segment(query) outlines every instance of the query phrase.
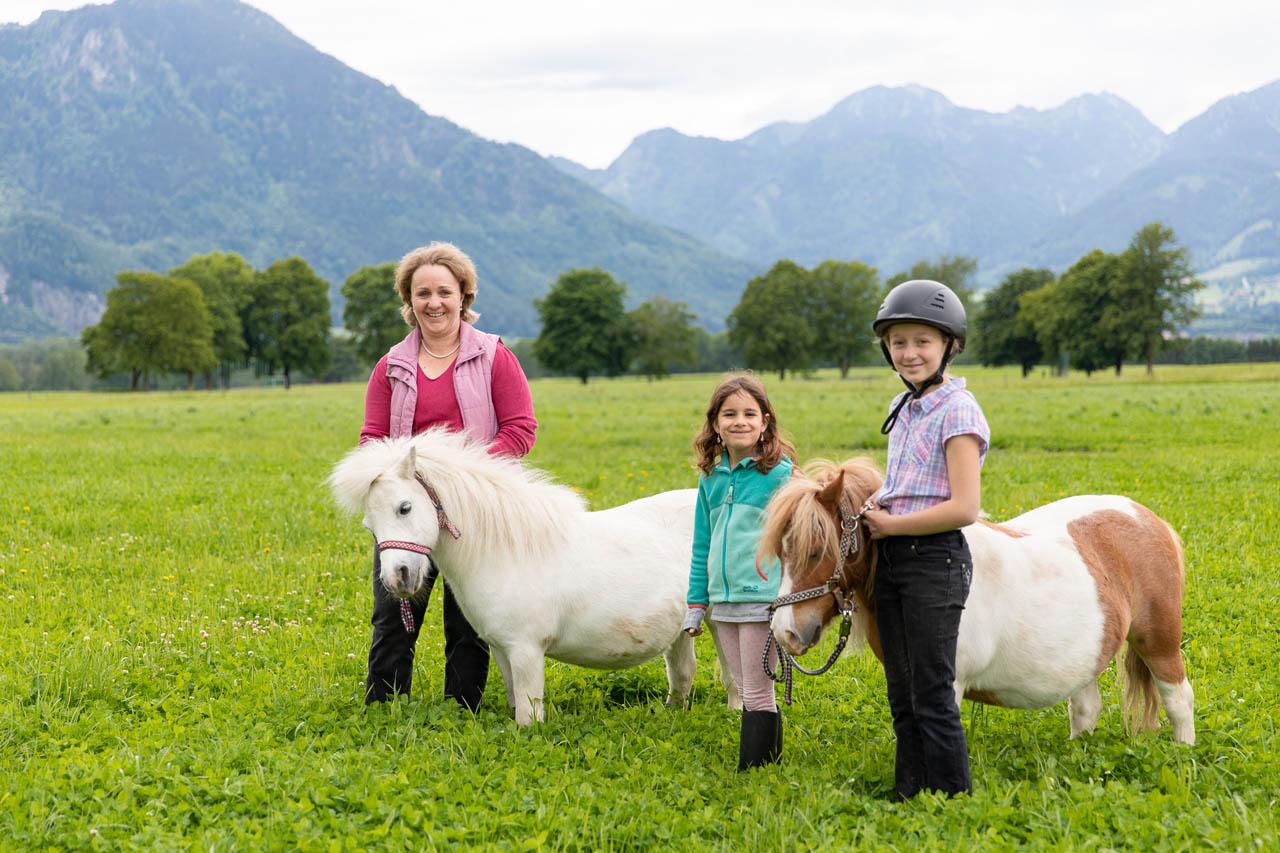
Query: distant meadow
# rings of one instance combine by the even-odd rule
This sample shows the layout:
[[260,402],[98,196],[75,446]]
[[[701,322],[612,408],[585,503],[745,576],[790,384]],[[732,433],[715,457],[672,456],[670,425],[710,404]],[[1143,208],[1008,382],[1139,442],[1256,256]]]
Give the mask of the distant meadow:
[[[1114,667],[1102,679],[1104,709],[1095,734],[1070,742],[1066,707],[1021,711],[964,704],[975,792],[951,802],[928,795],[906,804],[892,802],[893,740],[881,669],[868,651],[849,654],[820,679],[797,678],[781,765],[736,774],[737,715],[726,708],[708,637],[698,640],[699,667],[691,709],[667,709],[661,659],[629,671],[596,672],[548,662],[545,724],[519,731],[506,711],[500,675],[493,666],[483,708],[474,718],[441,697],[440,596],[432,599],[419,649],[413,698],[366,710],[362,702],[370,600],[370,535],[333,505],[323,480],[359,434],[364,388],[359,383],[202,392],[0,394],[0,825],[0,849],[358,849],[466,847],[505,849],[1005,849],[1276,849],[1280,695],[1277,688],[1280,528],[1280,364],[1198,367],[1157,366],[1155,375],[1019,376],[1018,368],[961,368],[985,410],[994,436],[983,474],[983,506],[998,521],[1070,493],[1120,493],[1146,504],[1179,530],[1188,555],[1183,650],[1196,698],[1197,745],[1176,746],[1167,729],[1131,738],[1123,729]],[[717,376],[687,375],[663,380],[533,380],[540,435],[528,462],[580,491],[596,509],[697,482],[688,447]],[[763,377],[802,460],[867,454],[883,465],[886,440],[877,431],[899,383],[887,369],[854,368],[845,381],[825,370],[806,378]]]

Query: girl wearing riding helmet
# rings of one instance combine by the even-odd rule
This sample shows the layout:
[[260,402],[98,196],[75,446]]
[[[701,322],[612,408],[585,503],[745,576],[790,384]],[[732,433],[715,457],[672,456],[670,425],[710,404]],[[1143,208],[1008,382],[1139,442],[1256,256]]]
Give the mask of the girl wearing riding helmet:
[[961,378],[951,378],[946,366],[964,347],[967,328],[964,307],[954,292],[939,281],[913,280],[891,289],[872,324],[885,357],[909,389],[894,399],[881,432],[890,435],[885,483],[875,499],[879,507],[863,515],[879,556],[874,596],[889,702],[896,738],[895,791],[904,800],[926,789],[953,795],[971,789],[967,750],[954,683],[958,628],[971,583],[972,559],[961,528],[976,521],[980,505],[980,470],[989,442],[989,429],[981,408]]

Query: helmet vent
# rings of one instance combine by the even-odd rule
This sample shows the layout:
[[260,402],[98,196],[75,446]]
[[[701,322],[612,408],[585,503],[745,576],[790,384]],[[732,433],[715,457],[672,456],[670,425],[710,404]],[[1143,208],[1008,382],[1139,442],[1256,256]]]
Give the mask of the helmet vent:
[[936,292],[929,300],[927,304],[931,307],[942,309],[946,308],[946,302],[944,294],[941,292]]

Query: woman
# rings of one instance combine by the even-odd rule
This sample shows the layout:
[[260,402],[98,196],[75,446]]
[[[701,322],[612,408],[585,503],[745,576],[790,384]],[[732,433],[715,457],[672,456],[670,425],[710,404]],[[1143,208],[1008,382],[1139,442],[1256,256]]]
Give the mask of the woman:
[[[433,243],[408,253],[398,265],[394,278],[402,301],[401,312],[412,331],[376,364],[368,384],[360,441],[412,435],[436,425],[467,432],[474,439],[488,443],[489,453],[522,457],[532,448],[537,427],[528,383],[516,357],[495,336],[476,330],[472,325],[479,316],[471,310],[477,291],[475,266],[465,254],[449,243]],[[375,551],[373,573],[373,630],[366,685],[366,704],[387,700],[392,693],[410,693],[415,645],[427,603],[426,594],[411,603],[412,621],[402,618],[400,601],[386,592],[379,581],[379,559]],[[489,649],[462,614],[446,582],[444,589],[445,694],[473,712],[479,707],[488,675]]]

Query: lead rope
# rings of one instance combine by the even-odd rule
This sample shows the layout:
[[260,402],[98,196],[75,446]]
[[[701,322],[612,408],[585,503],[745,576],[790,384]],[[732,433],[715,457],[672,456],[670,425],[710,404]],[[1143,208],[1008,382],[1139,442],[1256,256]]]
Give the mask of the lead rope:
[[[853,608],[847,608],[842,611],[842,619],[838,641],[827,660],[821,667],[812,670],[805,668],[777,643],[770,630],[762,656],[762,666],[766,676],[776,683],[785,683],[785,705],[792,705],[793,679],[793,672],[797,670],[805,675],[814,676],[823,674],[832,667],[846,645],[851,632]],[[780,665],[776,671],[771,670],[769,664],[770,650],[775,647]]]

